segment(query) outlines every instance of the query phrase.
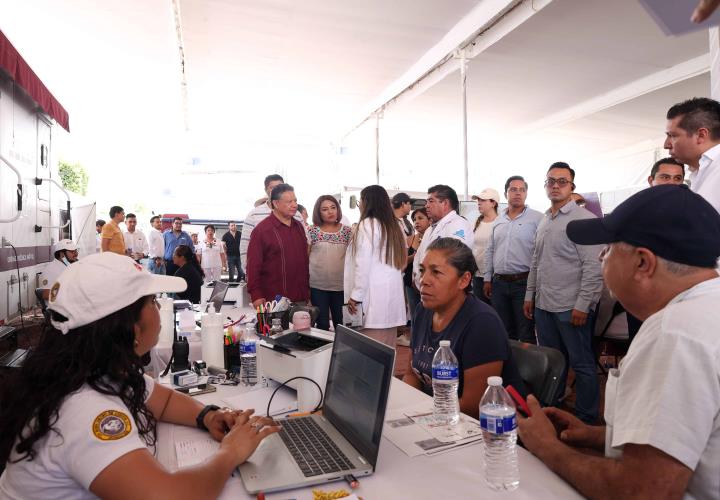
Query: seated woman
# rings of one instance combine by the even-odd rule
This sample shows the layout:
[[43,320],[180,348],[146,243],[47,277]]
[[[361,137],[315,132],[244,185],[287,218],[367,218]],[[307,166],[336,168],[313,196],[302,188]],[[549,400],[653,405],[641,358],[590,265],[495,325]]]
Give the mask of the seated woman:
[[491,376],[502,376],[504,386],[511,385],[523,395],[526,391],[513,358],[507,335],[501,320],[493,308],[477,299],[472,293],[472,279],[476,270],[476,264],[471,250],[459,240],[451,238],[440,238],[431,244],[420,267],[421,281],[421,303],[417,306],[412,325],[410,368],[402,379],[410,385],[432,395],[432,360],[441,340],[450,340],[452,349],[459,362],[459,386],[458,390],[460,410],[467,415],[477,418],[479,413],[479,402],[487,387],[487,378]]
[[173,262],[178,268],[174,276],[182,278],[187,282],[187,290],[176,294],[176,299],[183,300],[188,300],[194,304],[199,304],[201,300],[201,288],[203,284],[204,274],[195,254],[188,245],[178,245],[173,254]]
[[[157,343],[160,330],[160,317],[155,295],[161,292],[177,292],[185,289],[185,282],[179,278],[150,274],[128,257],[108,252],[88,256],[64,271],[52,288],[48,308],[51,314],[51,323],[38,346],[29,353],[21,369],[6,382],[0,410],[0,461],[6,468],[0,479],[0,497],[5,498],[217,498],[234,469],[248,458],[263,439],[279,429],[270,420],[251,416],[253,410],[235,411],[207,406],[188,396],[156,383],[144,373],[141,358]],[[201,465],[171,473],[153,457],[159,421],[198,427],[207,431],[220,443],[218,451]]]

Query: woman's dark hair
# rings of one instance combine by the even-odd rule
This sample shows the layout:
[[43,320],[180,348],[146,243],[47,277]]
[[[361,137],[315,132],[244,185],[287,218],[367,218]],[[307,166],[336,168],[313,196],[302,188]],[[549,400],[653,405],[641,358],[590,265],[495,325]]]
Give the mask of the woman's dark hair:
[[415,216],[417,213],[421,213],[427,218],[429,218],[427,211],[425,207],[420,207],[422,208],[418,208],[412,211],[411,216],[411,220],[415,221]]
[[[485,216],[481,213],[480,214],[476,220],[473,230],[475,231],[479,227]],[[497,216],[498,213],[498,209],[499,205],[497,201],[493,200],[491,200],[493,203],[493,207]]]
[[314,206],[312,216],[312,221],[314,225],[319,226],[322,224],[322,220],[320,211],[322,203],[325,201],[330,201],[335,204],[337,212],[337,218],[335,222],[339,222],[342,218],[342,211],[340,205],[335,197],[331,195],[321,195],[317,200]]
[[[366,219],[375,218],[380,225],[381,232],[380,247],[385,249],[385,263],[397,269],[403,269],[406,262],[406,243],[404,235],[395,217],[387,191],[380,185],[372,185],[364,188],[360,194],[362,202],[361,214],[358,226]],[[353,251],[356,251],[357,238],[353,237]]]
[[191,250],[189,246],[185,245],[178,245],[176,248],[174,253],[183,258],[197,270],[201,277],[206,277],[198,261],[195,253]]
[[[458,276],[463,276],[466,272],[470,273],[471,279],[478,269],[475,259],[470,248],[458,239],[445,237],[436,240],[428,246],[427,251],[435,250],[444,252],[446,258],[449,265],[456,269]],[[472,292],[472,278],[465,290],[466,294]]]
[[[140,435],[148,446],[154,446],[156,439],[156,420],[145,404],[146,389],[142,359],[134,351],[135,332],[134,327],[140,317],[142,309],[151,297],[143,297],[132,304],[101,319],[63,334],[51,326],[46,328],[37,347],[29,352],[22,367],[5,381],[1,397],[0,418],[0,464],[7,463],[14,445],[18,461],[35,458],[38,452],[33,446],[50,432],[58,433],[54,427],[59,417],[59,410],[66,397],[86,384],[99,393],[119,397],[134,419]],[[66,318],[51,310],[52,319],[63,322]]]
[[216,231],[216,229],[214,225],[213,224],[209,224],[204,227],[204,233],[207,233],[207,231],[210,227],[213,231]]

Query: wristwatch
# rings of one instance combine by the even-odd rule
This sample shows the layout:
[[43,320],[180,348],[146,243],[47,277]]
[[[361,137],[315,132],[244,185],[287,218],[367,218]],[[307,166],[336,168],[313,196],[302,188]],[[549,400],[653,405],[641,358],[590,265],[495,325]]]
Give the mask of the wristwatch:
[[206,405],[200,412],[196,418],[196,427],[202,430],[208,431],[208,429],[204,423],[204,416],[211,411],[215,411],[220,409],[220,407],[216,405]]

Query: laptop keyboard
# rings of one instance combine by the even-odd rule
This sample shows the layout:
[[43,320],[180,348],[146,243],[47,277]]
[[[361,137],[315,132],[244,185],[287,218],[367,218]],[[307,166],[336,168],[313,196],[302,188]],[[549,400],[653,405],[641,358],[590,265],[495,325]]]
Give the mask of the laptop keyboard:
[[282,422],[282,429],[279,434],[281,438],[291,453],[294,459],[306,477],[315,476],[328,473],[350,470],[354,468],[352,464],[318,424],[310,417],[301,417],[286,420]]

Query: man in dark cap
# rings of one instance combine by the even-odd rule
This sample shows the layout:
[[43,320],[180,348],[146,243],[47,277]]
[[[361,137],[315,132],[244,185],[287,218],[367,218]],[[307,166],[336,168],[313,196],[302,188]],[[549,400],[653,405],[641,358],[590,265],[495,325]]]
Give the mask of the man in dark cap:
[[567,225],[567,236],[579,245],[607,244],[601,256],[605,283],[627,310],[645,322],[618,368],[609,374],[606,390],[604,427],[588,426],[570,414],[554,408],[541,409],[533,396],[527,400],[533,416],[519,421],[520,436],[527,448],[586,497],[651,498],[658,497],[717,498],[720,487],[720,387],[720,278],[715,267],[720,251],[720,215],[707,201],[684,186],[666,185],[642,191],[629,198],[605,218],[573,221]]

